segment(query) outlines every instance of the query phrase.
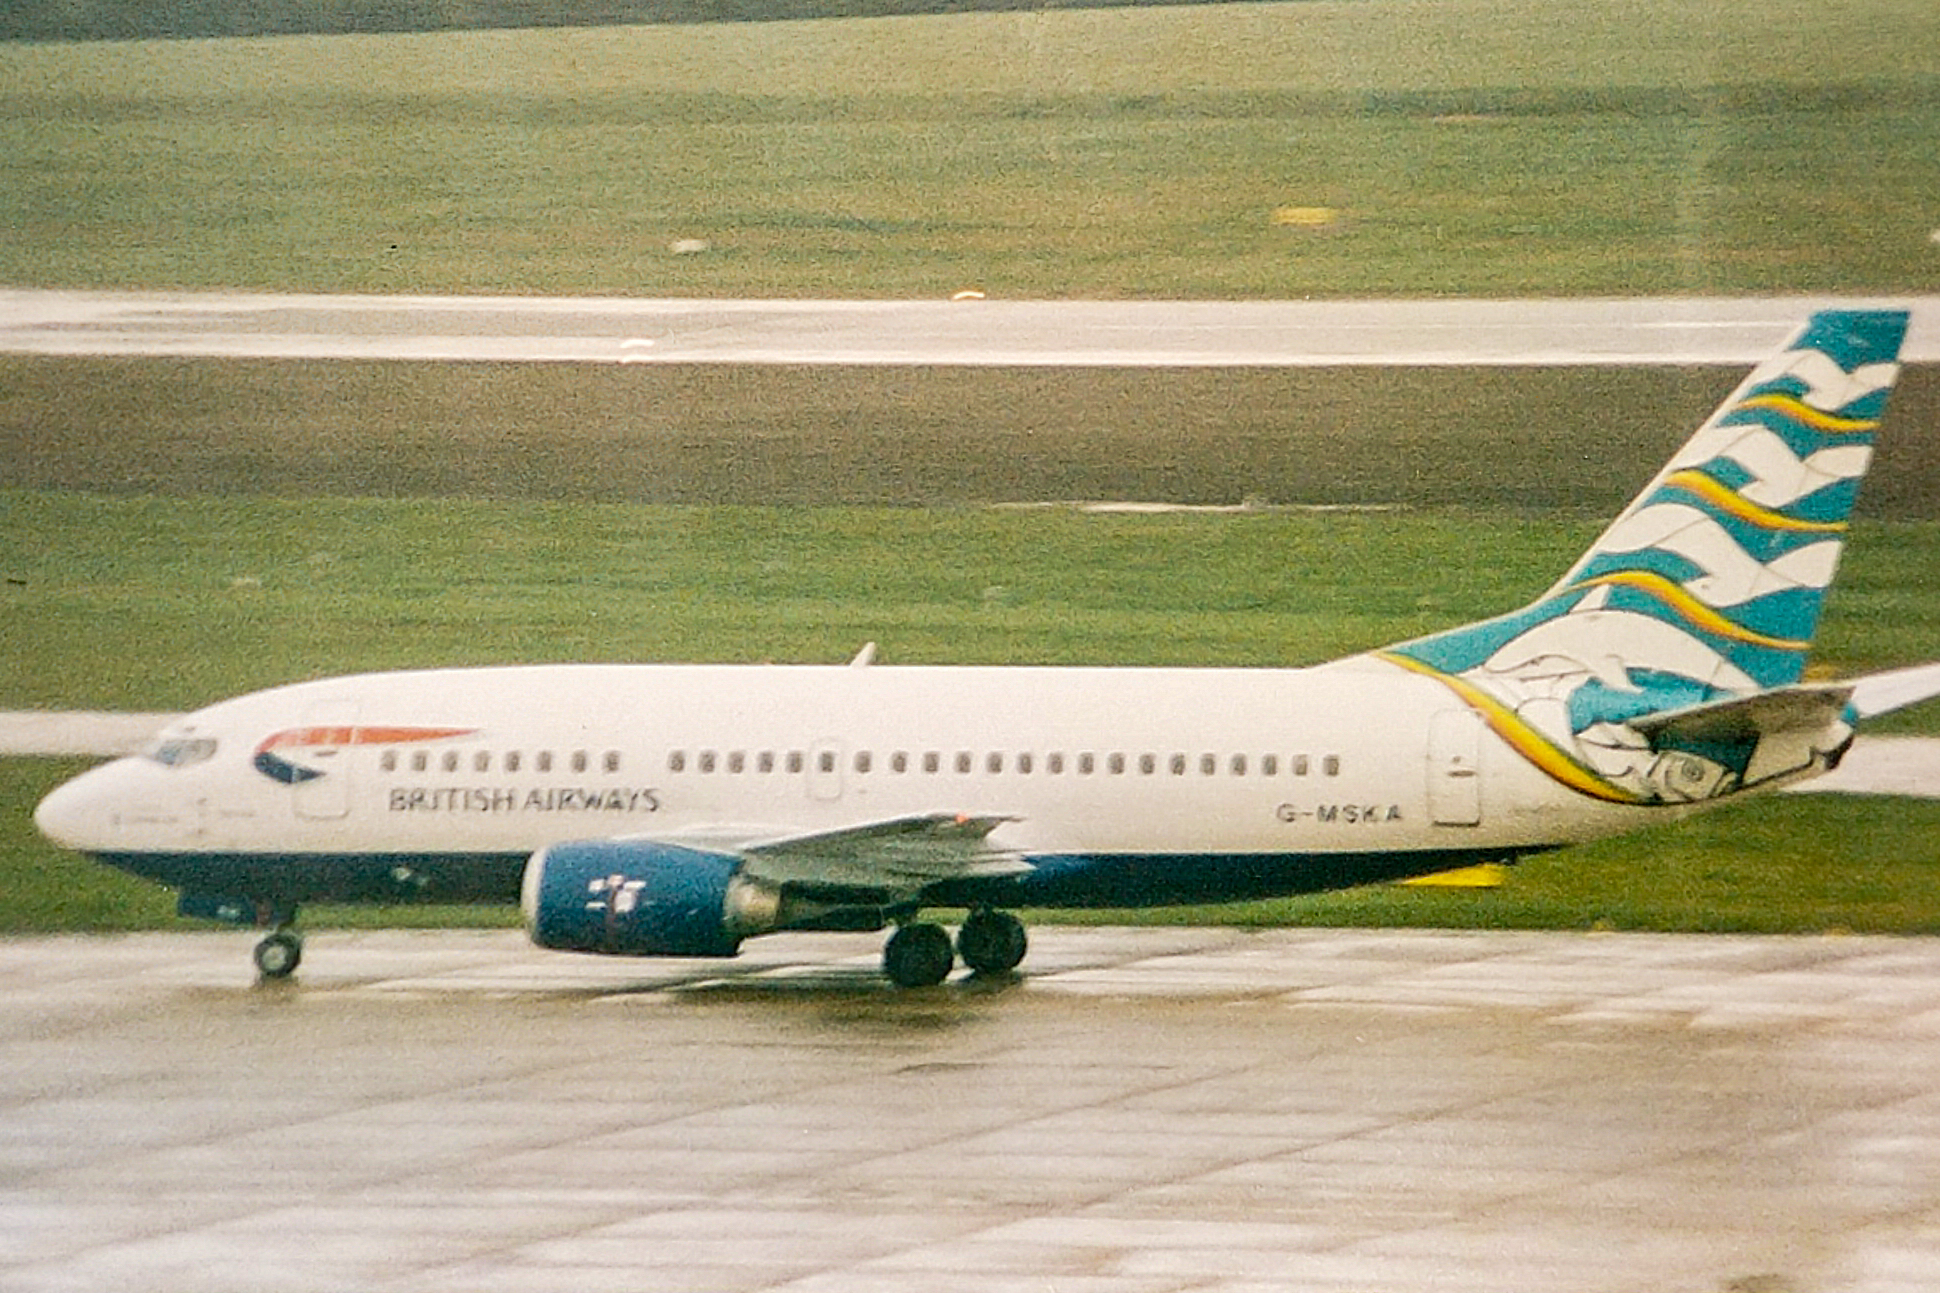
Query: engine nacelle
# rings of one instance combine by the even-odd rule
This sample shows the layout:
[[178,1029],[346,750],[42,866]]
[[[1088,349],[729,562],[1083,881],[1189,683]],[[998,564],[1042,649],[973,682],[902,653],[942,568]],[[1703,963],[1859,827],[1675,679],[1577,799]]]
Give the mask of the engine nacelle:
[[778,891],[739,874],[740,860],[732,855],[660,844],[599,840],[553,844],[533,855],[524,872],[522,902],[528,934],[535,944],[551,949],[615,955],[724,957],[735,955],[743,938],[777,929],[781,905]]

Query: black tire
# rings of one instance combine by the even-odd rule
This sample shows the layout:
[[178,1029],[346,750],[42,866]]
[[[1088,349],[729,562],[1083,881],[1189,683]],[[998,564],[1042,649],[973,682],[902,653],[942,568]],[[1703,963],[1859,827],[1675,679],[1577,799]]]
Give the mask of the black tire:
[[302,942],[299,936],[289,932],[279,931],[262,939],[254,948],[254,962],[262,978],[270,980],[286,979],[296,971],[302,960]]
[[883,960],[884,974],[899,988],[913,988],[934,986],[946,980],[954,965],[955,957],[950,938],[941,927],[933,924],[914,924],[898,928],[886,943]]
[[1018,918],[1008,913],[988,910],[971,912],[958,934],[957,951],[964,963],[976,974],[993,976],[1010,973],[1021,963],[1028,949],[1028,940],[1024,925]]

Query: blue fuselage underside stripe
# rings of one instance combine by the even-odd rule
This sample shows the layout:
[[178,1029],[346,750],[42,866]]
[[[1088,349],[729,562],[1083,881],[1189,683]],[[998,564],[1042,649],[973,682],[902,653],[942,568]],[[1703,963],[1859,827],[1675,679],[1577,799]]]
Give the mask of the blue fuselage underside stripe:
[[[1292,896],[1400,879],[1487,862],[1514,861],[1504,850],[1449,849],[1428,851],[1307,854],[1160,854],[1048,855],[1029,859],[1035,869],[1028,875],[940,882],[924,892],[924,905],[1089,908],[1158,906]],[[345,855],[198,853],[104,853],[99,861],[193,895],[283,903],[513,903],[518,900],[527,854],[403,854]]]

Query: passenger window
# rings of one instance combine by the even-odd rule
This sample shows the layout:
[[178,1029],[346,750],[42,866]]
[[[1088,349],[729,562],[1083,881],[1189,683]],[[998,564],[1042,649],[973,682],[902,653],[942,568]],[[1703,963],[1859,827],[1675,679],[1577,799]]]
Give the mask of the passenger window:
[[398,761],[397,752],[393,750],[385,750],[379,759],[380,769],[385,772],[392,772],[396,770]]
[[1203,754],[1200,760],[1200,774],[1206,776],[1216,775],[1217,770],[1217,759],[1215,755],[1209,754]]
[[1001,753],[993,752],[986,757],[986,766],[988,773],[994,775],[1003,773],[1004,767],[1004,757]]
[[1139,756],[1138,764],[1141,775],[1153,775],[1156,771],[1157,764],[1155,755],[1148,753]]
[[549,773],[552,769],[553,757],[551,751],[541,751],[535,755],[535,765],[538,772],[543,773]]
[[1021,774],[1032,774],[1034,767],[1034,759],[1031,753],[1020,753],[1016,758],[1016,769]]
[[972,755],[967,752],[959,752],[955,759],[955,770],[960,775],[968,775],[972,769]]
[[716,752],[709,750],[700,752],[698,763],[698,771],[704,774],[713,774],[716,770],[718,757]]
[[1295,755],[1291,761],[1291,767],[1292,775],[1299,777],[1306,777],[1309,773],[1309,761],[1307,755]]
[[871,752],[859,751],[854,755],[854,769],[859,774],[866,774],[871,771],[873,761]]
[[1095,755],[1090,752],[1083,752],[1078,757],[1078,771],[1080,775],[1092,775],[1095,769]]
[[489,752],[480,751],[475,754],[473,766],[475,771],[479,773],[489,773],[491,758]]
[[1115,775],[1122,775],[1126,770],[1126,756],[1122,753],[1113,753],[1108,756],[1107,767],[1110,774]]
[[939,772],[941,764],[941,758],[940,753],[933,751],[924,753],[922,764],[924,773],[933,774]]
[[830,750],[824,750],[818,753],[817,765],[820,772],[824,774],[830,774],[836,771],[836,757],[834,752]]
[[908,756],[906,752],[898,751],[892,755],[890,765],[892,771],[899,774],[907,772],[908,766]]
[[575,772],[585,772],[588,766],[588,754],[583,750],[574,752],[571,757],[571,770]]
[[441,766],[444,772],[456,772],[459,762],[459,754],[455,751],[447,751],[442,755]]
[[1233,776],[1242,777],[1246,775],[1248,770],[1248,764],[1247,757],[1243,755],[1233,755],[1231,762],[1231,772]]
[[680,773],[685,771],[687,758],[685,751],[672,751],[668,757],[668,770],[673,773]]
[[1051,753],[1046,756],[1046,771],[1052,775],[1061,775],[1066,767],[1063,753]]
[[423,751],[413,751],[411,758],[411,769],[416,772],[425,772],[428,766],[428,754]]
[[1340,758],[1335,755],[1327,755],[1322,762],[1322,770],[1323,774],[1330,777],[1337,776],[1340,771]]
[[620,753],[613,751],[608,751],[603,757],[603,770],[608,773],[616,773],[620,770],[621,760]]
[[1269,754],[1262,756],[1260,763],[1261,774],[1269,777],[1278,775],[1278,760],[1277,755]]
[[775,757],[773,751],[763,751],[758,755],[757,764],[757,771],[763,774],[769,774],[773,772],[775,767]]
[[786,758],[786,771],[791,774],[799,774],[803,772],[805,767],[803,751],[789,751]]
[[521,756],[517,751],[506,753],[504,760],[504,770],[509,773],[516,773],[521,767]]
[[727,770],[732,774],[741,774],[745,768],[745,752],[735,751],[728,754]]

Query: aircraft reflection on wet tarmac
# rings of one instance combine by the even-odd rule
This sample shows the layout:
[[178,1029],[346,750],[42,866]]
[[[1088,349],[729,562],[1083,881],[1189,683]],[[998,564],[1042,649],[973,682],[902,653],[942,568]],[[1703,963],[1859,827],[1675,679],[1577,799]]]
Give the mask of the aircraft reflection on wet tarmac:
[[895,994],[876,976],[873,938],[776,936],[733,963],[587,961],[547,956],[508,932],[325,933],[332,951],[295,983],[255,989],[233,934],[34,939],[0,943],[0,1285],[10,1290],[683,1290],[1246,1290],[1923,1290],[1940,1264],[1940,940],[1046,927],[1029,978]]

